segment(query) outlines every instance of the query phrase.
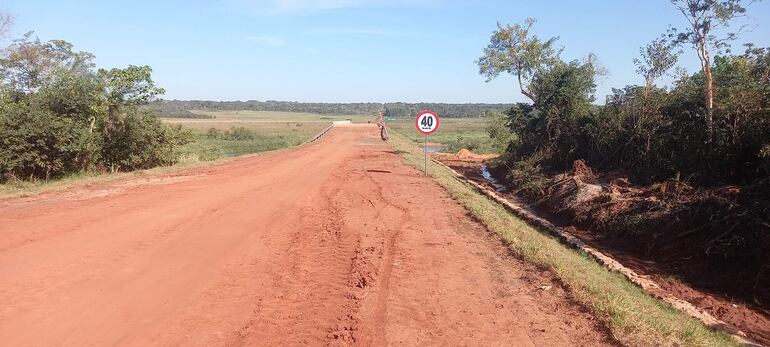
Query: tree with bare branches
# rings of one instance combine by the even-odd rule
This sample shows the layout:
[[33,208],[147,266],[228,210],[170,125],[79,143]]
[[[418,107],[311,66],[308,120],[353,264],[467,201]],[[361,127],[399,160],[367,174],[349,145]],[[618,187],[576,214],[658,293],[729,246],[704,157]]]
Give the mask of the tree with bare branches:
[[523,24],[505,25],[497,22],[498,30],[494,31],[490,39],[490,43],[484,50],[483,56],[476,61],[480,74],[486,76],[488,82],[505,72],[513,74],[517,77],[521,93],[535,103],[538,96],[530,90],[529,85],[533,78],[543,72],[545,68],[559,61],[560,49],[554,47],[558,37],[553,37],[547,40],[543,41],[530,32],[537,20],[528,17]]
[[702,67],[705,79],[704,98],[705,98],[707,139],[710,144],[713,140],[714,132],[714,105],[715,85],[712,70],[712,49],[722,49],[728,47],[728,42],[738,37],[737,32],[719,32],[728,28],[735,18],[745,16],[747,5],[755,1],[733,0],[670,0],[673,5],[682,13],[689,23],[689,27],[675,36],[678,43],[690,43],[696,51]]
[[3,39],[8,37],[10,30],[13,25],[14,21],[14,17],[12,15],[5,13],[0,13],[0,39]]
[[681,50],[676,49],[677,43],[668,39],[666,35],[662,35],[645,46],[640,48],[640,57],[634,59],[634,63],[637,67],[636,72],[645,78],[645,95],[649,94],[654,86],[656,80],[662,77],[677,63]]

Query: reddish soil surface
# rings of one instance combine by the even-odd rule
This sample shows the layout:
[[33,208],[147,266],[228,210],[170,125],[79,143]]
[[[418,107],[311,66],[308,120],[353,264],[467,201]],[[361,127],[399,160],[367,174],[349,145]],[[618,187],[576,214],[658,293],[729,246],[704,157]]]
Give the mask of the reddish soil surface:
[[[683,270],[677,268],[677,264],[649,259],[644,259],[630,251],[630,247],[622,241],[612,241],[596,238],[596,235],[589,230],[572,226],[568,220],[552,214],[542,208],[532,207],[525,199],[510,193],[502,193],[509,199],[523,206],[527,206],[529,211],[549,220],[555,224],[565,228],[564,230],[580,238],[588,244],[606,254],[642,276],[649,277],[661,287],[653,291],[660,295],[670,295],[686,301],[707,312],[716,318],[733,326],[746,334],[752,339],[766,346],[770,346],[770,312],[757,307],[753,307],[725,296],[692,286],[674,278]],[[480,166],[483,161],[475,160],[460,160],[449,158],[436,157],[441,161],[466,177],[494,189],[495,187],[487,183],[481,174]],[[590,168],[586,167],[578,170],[590,172]],[[720,278],[714,278],[714,281],[725,280]]]
[[571,299],[552,276],[510,256],[498,240],[476,222],[434,182],[404,164],[388,145],[380,141],[376,126],[336,128],[323,140],[291,150],[247,157],[216,166],[101,185],[75,187],[66,191],[0,201],[0,341],[7,346],[46,345],[383,345],[612,345],[604,327]]

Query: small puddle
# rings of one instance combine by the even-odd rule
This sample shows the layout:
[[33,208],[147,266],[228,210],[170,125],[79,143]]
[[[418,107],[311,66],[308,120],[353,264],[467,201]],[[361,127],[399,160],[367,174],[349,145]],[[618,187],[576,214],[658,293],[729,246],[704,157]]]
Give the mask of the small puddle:
[[438,145],[430,145],[425,148],[425,149],[427,153],[437,153],[446,150],[446,146]]
[[494,186],[497,192],[506,192],[509,190],[505,186],[497,182],[490,172],[487,165],[482,163],[481,168],[481,174],[485,181]]

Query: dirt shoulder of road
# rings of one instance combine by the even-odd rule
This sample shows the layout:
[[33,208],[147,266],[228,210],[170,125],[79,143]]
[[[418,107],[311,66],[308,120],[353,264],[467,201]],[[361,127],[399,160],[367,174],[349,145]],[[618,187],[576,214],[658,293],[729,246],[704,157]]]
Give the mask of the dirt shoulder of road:
[[[623,344],[631,345],[731,345],[736,343],[729,336],[712,330],[699,321],[692,318],[654,298],[619,274],[610,272],[591,258],[565,246],[556,239],[541,232],[523,222],[495,202],[479,193],[448,170],[435,164],[428,172],[442,186],[479,221],[502,238],[514,255],[537,266],[552,271],[578,301],[590,310],[610,328],[613,336]],[[423,165],[422,151],[404,137],[395,135],[392,142],[407,163],[419,168]]]

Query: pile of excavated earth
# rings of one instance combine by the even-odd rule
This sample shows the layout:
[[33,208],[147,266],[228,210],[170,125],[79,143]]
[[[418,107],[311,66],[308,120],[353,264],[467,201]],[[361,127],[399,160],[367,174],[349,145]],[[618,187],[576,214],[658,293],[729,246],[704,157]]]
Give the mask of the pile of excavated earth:
[[[516,187],[510,187],[509,199],[519,202],[629,267],[659,283],[662,291],[692,303],[719,319],[733,325],[764,344],[770,344],[770,241],[770,189],[764,186],[740,187],[731,186],[708,189],[693,188],[684,182],[673,180],[647,186],[635,185],[621,172],[596,173],[582,161],[576,161],[570,171],[549,177],[542,196],[516,195]],[[463,150],[453,155],[436,155],[437,159],[474,181],[492,185],[480,172],[485,162],[469,151]],[[504,169],[493,170],[497,182],[506,182]]]

